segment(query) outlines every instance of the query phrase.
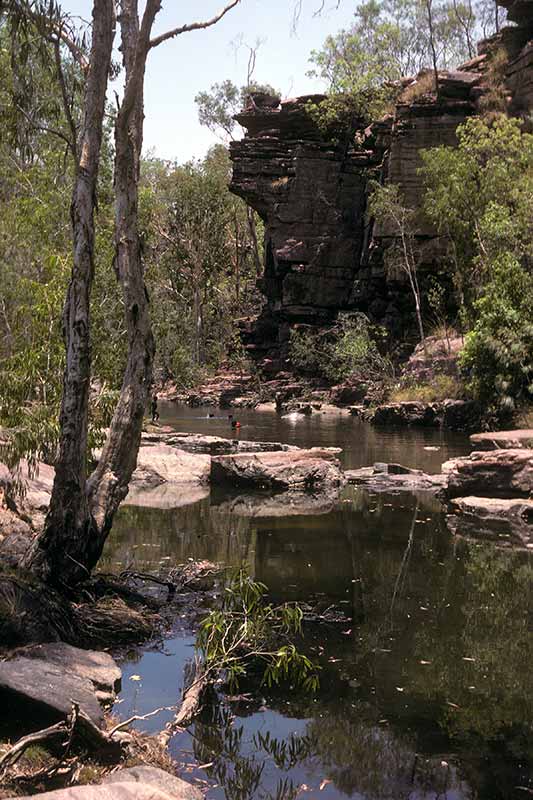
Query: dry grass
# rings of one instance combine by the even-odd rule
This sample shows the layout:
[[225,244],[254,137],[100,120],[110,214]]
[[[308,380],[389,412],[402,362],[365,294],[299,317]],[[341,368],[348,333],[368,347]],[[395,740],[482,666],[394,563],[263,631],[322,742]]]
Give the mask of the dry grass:
[[390,402],[404,402],[408,401],[431,402],[436,402],[448,399],[463,399],[465,396],[465,390],[463,385],[457,378],[446,375],[437,375],[428,383],[414,383],[402,386],[392,391],[390,398]]
[[482,115],[489,121],[496,115],[504,113],[508,110],[508,91],[505,86],[505,78],[506,68],[509,60],[507,51],[503,47],[499,47],[490,56],[488,68],[484,76],[483,83],[486,90],[484,95],[479,100],[479,109]]
[[435,91],[435,77],[433,71],[426,71],[417,77],[416,81],[405,88],[399,99],[400,103],[412,104],[425,98],[425,102],[430,102],[433,98]]

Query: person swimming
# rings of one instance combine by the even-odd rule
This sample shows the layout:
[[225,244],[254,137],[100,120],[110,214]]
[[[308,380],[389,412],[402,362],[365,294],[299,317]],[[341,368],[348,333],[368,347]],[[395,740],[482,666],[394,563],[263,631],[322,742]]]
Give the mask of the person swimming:
[[233,429],[240,429],[241,425],[241,423],[237,420],[233,420],[232,418],[231,423],[232,430]]

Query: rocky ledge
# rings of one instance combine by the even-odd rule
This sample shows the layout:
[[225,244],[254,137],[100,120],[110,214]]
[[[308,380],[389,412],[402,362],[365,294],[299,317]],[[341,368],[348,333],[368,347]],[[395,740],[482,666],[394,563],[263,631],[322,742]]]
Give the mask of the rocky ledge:
[[[202,800],[203,796],[202,792],[192,785],[161,769],[149,766],[138,766],[118,770],[113,772],[105,778],[102,784],[71,787],[54,791],[42,793],[38,795],[43,800]],[[7,800],[30,800],[29,796],[9,798]]]
[[212,484],[275,491],[301,490],[310,491],[339,487],[343,485],[345,481],[337,456],[341,450],[337,448],[313,448],[306,450],[221,456],[212,458],[210,478]]
[[478,538],[493,540],[500,544],[518,545],[533,549],[533,499],[510,498],[461,497],[451,501],[447,521],[448,527],[454,534]]
[[470,496],[508,498],[520,497],[529,498],[533,493],[533,450],[523,448],[521,449],[505,449],[474,452],[466,457],[454,459],[443,464],[442,470],[448,477],[446,493],[448,498]]
[[470,436],[474,446],[487,448],[475,451],[466,457],[451,460],[443,465],[442,470],[448,480],[441,495],[448,501],[447,525],[454,534],[477,537],[482,536],[502,543],[533,547],[533,455],[531,430],[515,430],[492,433],[483,433]]

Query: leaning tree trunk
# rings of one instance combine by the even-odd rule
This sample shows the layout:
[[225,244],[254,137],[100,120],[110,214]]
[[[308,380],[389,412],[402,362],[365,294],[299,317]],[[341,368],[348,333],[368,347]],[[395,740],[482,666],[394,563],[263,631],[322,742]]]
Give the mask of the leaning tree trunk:
[[94,216],[106,94],[115,29],[115,0],[95,0],[93,10],[93,27],[91,51],[85,91],[81,132],[78,140],[76,169],[71,208],[73,239],[73,266],[63,314],[63,329],[66,351],[66,361],[60,417],[60,440],[54,485],[44,531],[34,542],[25,559],[25,565],[43,579],[60,582],[79,572],[87,574],[85,567],[87,541],[91,540],[93,527],[86,495],[88,407],[91,361],[90,324],[90,297],[94,271]]
[[120,396],[98,466],[89,479],[88,490],[90,510],[96,525],[95,545],[88,554],[90,569],[94,566],[100,556],[115,513],[127,493],[129,481],[136,466],[144,413],[150,391],[155,347],[151,329],[148,296],[145,284],[138,229],[138,190],[144,119],[143,86],[150,31],[159,6],[157,0],[148,3],[140,30],[138,23],[137,0],[123,0],[120,21],[122,37],[122,52],[126,75],[125,95],[117,118],[115,130],[115,228],[117,273],[122,286],[128,337],[128,358]]

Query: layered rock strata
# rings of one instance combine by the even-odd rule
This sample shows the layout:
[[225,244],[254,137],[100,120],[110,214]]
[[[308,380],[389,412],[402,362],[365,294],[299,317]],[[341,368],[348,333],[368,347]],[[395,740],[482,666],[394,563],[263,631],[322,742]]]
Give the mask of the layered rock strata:
[[[296,325],[327,326],[340,311],[355,310],[365,312],[373,320],[385,326],[396,340],[408,339],[415,326],[413,301],[406,277],[388,268],[386,252],[395,239],[395,232],[389,225],[374,225],[367,212],[370,179],[399,184],[409,206],[419,211],[422,197],[421,150],[456,143],[456,127],[480,109],[480,99],[491,90],[488,68],[494,48],[504,47],[508,59],[504,77],[509,96],[511,113],[527,113],[533,106],[533,0],[504,0],[510,19],[516,23],[480,46],[480,55],[457,70],[439,73],[439,101],[427,89],[431,76],[423,73],[408,84],[393,114],[336,143],[324,138],[308,111],[309,103],[320,104],[322,96],[308,96],[280,102],[272,98],[258,97],[236,118],[246,131],[244,138],[231,144],[233,174],[230,188],[258,212],[265,224],[265,262],[260,287],[267,301],[259,318],[242,321],[243,340],[249,352],[267,374],[289,367],[288,359],[290,330]],[[419,212],[417,216],[417,247],[421,282],[442,268],[446,244]]]

